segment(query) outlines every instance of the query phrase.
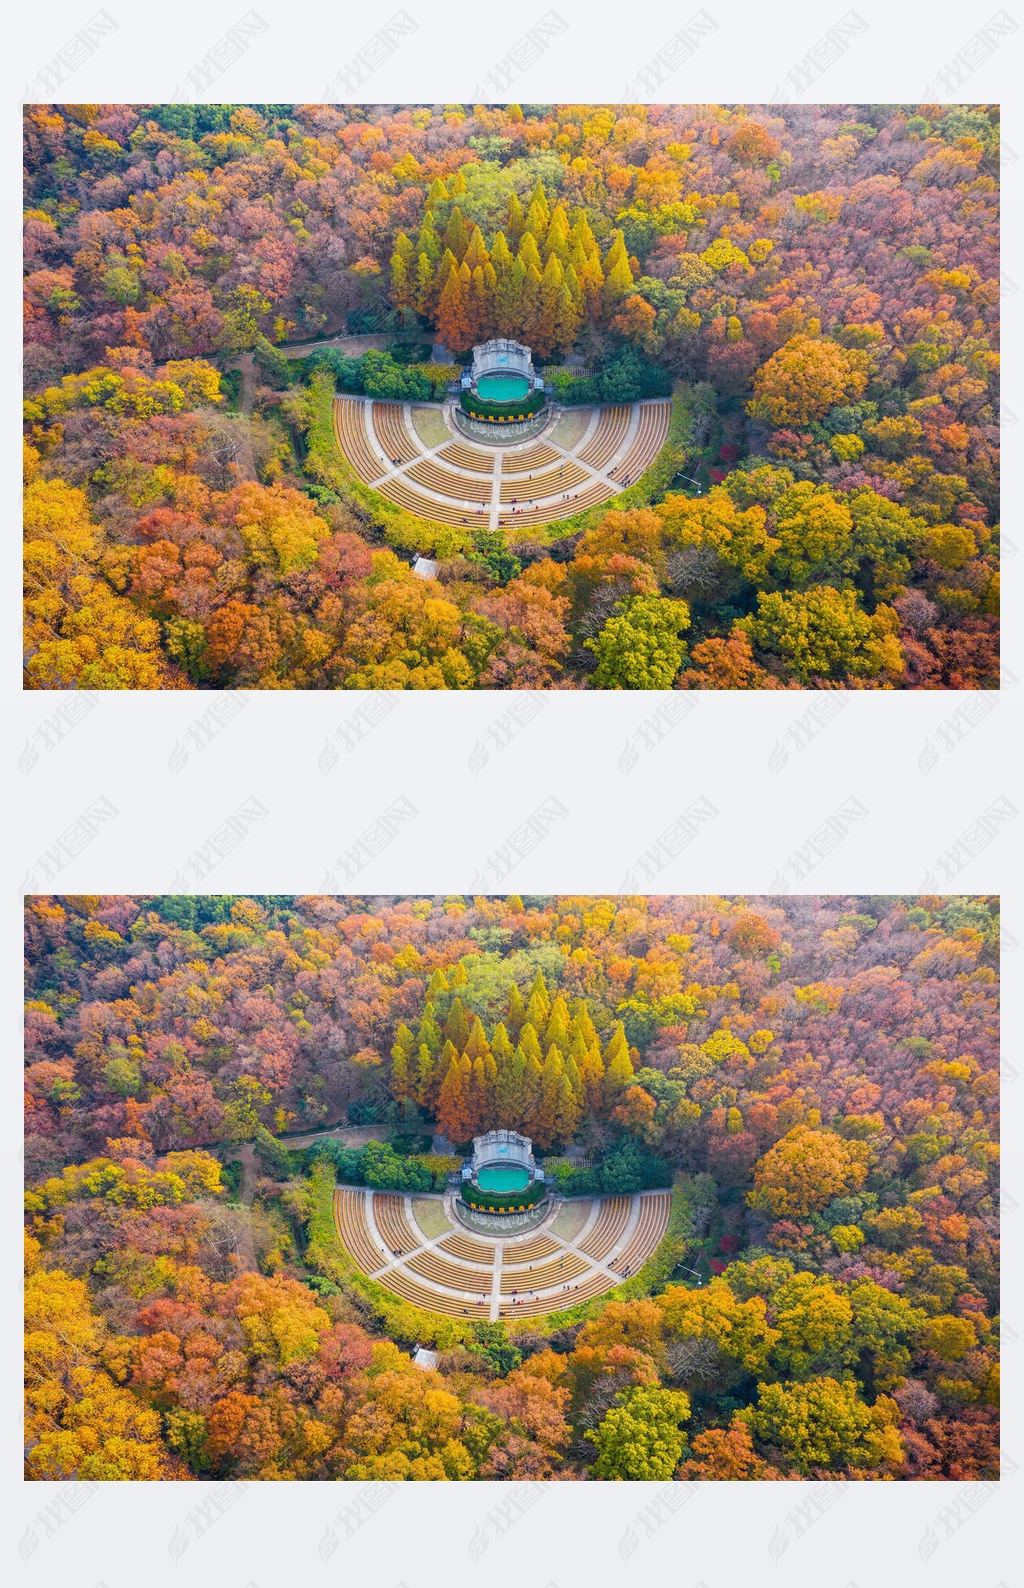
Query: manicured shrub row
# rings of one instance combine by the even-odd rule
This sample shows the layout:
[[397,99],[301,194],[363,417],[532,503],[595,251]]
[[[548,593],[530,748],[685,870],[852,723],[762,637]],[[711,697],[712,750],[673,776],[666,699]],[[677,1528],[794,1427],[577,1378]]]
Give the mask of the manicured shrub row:
[[541,1182],[533,1182],[527,1190],[503,1193],[486,1191],[474,1185],[465,1185],[461,1192],[462,1200],[475,1211],[506,1213],[529,1211],[547,1196],[547,1187]]
[[495,423],[510,422],[530,417],[539,412],[546,402],[546,394],[542,391],[532,391],[523,399],[500,402],[483,400],[471,391],[462,391],[461,396],[461,405],[464,411],[473,417]]

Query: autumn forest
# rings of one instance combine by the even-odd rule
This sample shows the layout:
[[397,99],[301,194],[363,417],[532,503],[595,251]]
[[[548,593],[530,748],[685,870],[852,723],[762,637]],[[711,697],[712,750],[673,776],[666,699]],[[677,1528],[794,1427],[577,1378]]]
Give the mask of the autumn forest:
[[[999,901],[989,896],[577,897],[59,896],[26,900],[26,1476],[62,1480],[986,1480],[998,1477]],[[460,1225],[451,1203],[472,1137],[497,1128],[529,1136],[546,1184],[537,1232],[515,1235],[526,1260],[557,1268],[558,1301],[534,1301],[549,1280],[531,1268],[526,1295],[494,1280],[492,1313],[449,1299],[456,1261],[479,1266],[486,1235]],[[583,1252],[604,1276],[578,1300]],[[419,1304],[434,1283],[439,1307]]]
[[[991,689],[998,677],[998,109],[987,105],[429,106],[57,104],[25,107],[25,682],[30,689]],[[473,345],[497,336],[529,345],[546,392],[537,458],[560,460],[550,502],[523,512],[514,485],[493,492],[494,515],[478,523],[491,478],[446,425]],[[365,451],[364,412],[424,453],[422,462]],[[613,475],[608,462],[628,428],[640,441]],[[446,478],[469,500],[442,511],[436,482]],[[346,444],[339,411],[360,415],[357,438]],[[373,483],[394,462],[401,488]]]

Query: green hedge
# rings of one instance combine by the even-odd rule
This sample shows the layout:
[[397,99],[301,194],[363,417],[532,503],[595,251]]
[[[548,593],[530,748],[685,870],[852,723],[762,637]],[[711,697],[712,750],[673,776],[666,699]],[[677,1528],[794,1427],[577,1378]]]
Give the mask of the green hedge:
[[297,1169],[307,1169],[323,1159],[331,1163],[338,1180],[348,1184],[365,1185],[378,1190],[421,1192],[443,1191],[447,1185],[450,1174],[460,1166],[458,1157],[433,1154],[411,1153],[399,1154],[391,1143],[370,1140],[358,1148],[347,1147],[336,1140],[323,1140],[289,1155]]
[[462,391],[461,396],[461,405],[464,411],[472,416],[497,422],[519,420],[531,417],[543,407],[547,399],[544,392],[535,390],[530,392],[526,398],[501,402],[484,400],[471,391]]
[[469,1206],[479,1211],[491,1211],[502,1212],[526,1210],[536,1206],[547,1194],[547,1187],[541,1182],[534,1181],[526,1190],[502,1193],[484,1190],[470,1183],[465,1183],[460,1192],[461,1199]]

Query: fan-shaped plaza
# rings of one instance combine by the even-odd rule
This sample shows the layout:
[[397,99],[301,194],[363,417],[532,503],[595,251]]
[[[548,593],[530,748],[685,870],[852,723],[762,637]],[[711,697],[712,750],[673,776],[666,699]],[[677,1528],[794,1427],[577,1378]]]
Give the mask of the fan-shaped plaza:
[[474,347],[472,364],[440,404],[387,401],[366,397],[336,396],[333,415],[336,444],[360,481],[418,517],[442,523],[508,530],[535,527],[569,517],[610,500],[636,482],[656,458],[668,436],[671,408],[669,398],[564,408],[552,401],[533,365],[530,347],[499,339]]
[[333,1197],[338,1236],[359,1270],[398,1296],[430,1312],[494,1321],[556,1313],[613,1289],[636,1271],[657,1248],[668,1227],[672,1196],[669,1191],[564,1199],[550,1188],[534,1159],[530,1140],[510,1131],[495,1131],[474,1139],[472,1155],[442,1195],[411,1195],[338,1187]]

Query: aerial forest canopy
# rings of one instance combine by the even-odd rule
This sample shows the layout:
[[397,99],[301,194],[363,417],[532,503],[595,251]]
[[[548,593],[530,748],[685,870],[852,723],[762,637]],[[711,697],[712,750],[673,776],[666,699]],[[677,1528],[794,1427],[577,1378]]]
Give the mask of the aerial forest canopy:
[[[264,1479],[987,1480],[998,1476],[998,902],[990,897],[622,897],[386,898],[74,895],[30,898],[26,908],[27,1474],[31,1479]],[[411,1207],[426,1237],[445,1229],[441,1196],[471,1136],[498,1127],[530,1134],[561,1217],[582,1205],[671,1200],[671,1217],[656,1252],[600,1297],[499,1323],[432,1314],[358,1271],[334,1223],[338,1198]],[[428,1371],[410,1355],[418,1344],[438,1353]]]
[[[261,106],[32,105],[26,109],[26,681],[31,688],[990,688],[997,684],[998,111],[980,106]],[[331,422],[335,393],[415,405],[428,449],[446,437],[440,405],[474,344],[496,335],[529,344],[564,424],[584,406],[673,398],[667,441],[639,476],[616,479],[611,503],[534,512],[527,522],[431,521],[425,496],[390,501],[352,468]],[[436,563],[435,579],[412,573],[416,553]]]

